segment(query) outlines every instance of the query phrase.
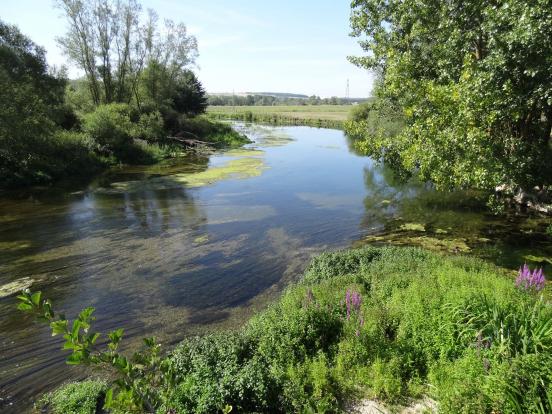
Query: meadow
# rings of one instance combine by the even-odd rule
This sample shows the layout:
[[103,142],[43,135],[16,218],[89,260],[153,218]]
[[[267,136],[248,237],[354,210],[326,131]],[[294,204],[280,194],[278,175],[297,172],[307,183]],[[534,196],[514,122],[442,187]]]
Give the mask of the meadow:
[[209,106],[207,109],[207,114],[216,119],[231,119],[279,124],[294,125],[306,125],[324,127],[341,128],[343,124],[349,117],[353,105],[301,105],[289,106],[284,105],[280,106]]

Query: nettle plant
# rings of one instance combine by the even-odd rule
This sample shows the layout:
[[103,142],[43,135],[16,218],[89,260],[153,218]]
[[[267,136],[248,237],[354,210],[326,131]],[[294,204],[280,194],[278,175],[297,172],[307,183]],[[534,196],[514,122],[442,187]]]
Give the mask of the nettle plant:
[[65,340],[62,349],[72,351],[66,362],[71,365],[96,366],[116,373],[115,379],[106,394],[104,409],[120,409],[126,412],[154,412],[160,405],[171,386],[175,384],[176,376],[169,363],[168,359],[160,357],[160,346],[153,337],[144,339],[145,351],[137,352],[129,359],[118,351],[123,334],[123,329],[117,329],[107,334],[108,342],[101,346],[97,344],[102,334],[91,330],[91,324],[95,320],[93,307],[89,307],[80,312],[77,318],[71,322],[62,314],[55,314],[50,299],[43,299],[40,291],[33,293],[26,288],[18,297],[18,309],[26,313],[34,315],[38,321],[48,324],[52,332],[52,336],[62,335]]

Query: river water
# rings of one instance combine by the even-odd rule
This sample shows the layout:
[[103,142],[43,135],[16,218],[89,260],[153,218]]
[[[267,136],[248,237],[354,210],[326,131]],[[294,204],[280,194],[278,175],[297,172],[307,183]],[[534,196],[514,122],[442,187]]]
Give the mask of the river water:
[[[203,156],[186,156],[158,166],[114,169],[82,189],[41,189],[0,195],[0,287],[14,282],[19,286],[29,285],[53,300],[55,307],[71,317],[87,305],[96,307],[96,327],[100,332],[124,326],[127,347],[135,347],[141,337],[154,335],[169,347],[188,335],[218,328],[235,327],[279,295],[283,287],[299,277],[312,255],[322,251],[374,243],[412,244],[456,254],[471,253],[513,269],[523,262],[545,267],[545,271],[552,274],[552,241],[545,231],[550,219],[515,215],[500,218],[487,214],[476,194],[440,194],[424,183],[397,181],[390,170],[356,153],[342,131],[304,127],[275,127],[235,124],[255,142],[244,149]],[[0,412],[20,412],[28,409],[39,394],[70,379],[90,375],[81,368],[65,366],[59,338],[50,336],[49,331],[15,310],[15,297],[5,293],[0,299]]]

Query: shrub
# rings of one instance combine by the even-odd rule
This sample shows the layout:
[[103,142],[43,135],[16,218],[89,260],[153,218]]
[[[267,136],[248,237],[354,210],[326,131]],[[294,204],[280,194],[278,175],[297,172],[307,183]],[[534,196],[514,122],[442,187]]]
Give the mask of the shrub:
[[491,401],[484,389],[489,385],[485,364],[490,362],[474,349],[467,349],[465,354],[461,357],[452,361],[448,360],[443,360],[437,361],[431,372],[429,380],[433,387],[434,395],[439,402],[440,411],[444,414],[477,413],[486,413],[491,411],[492,407]]
[[61,387],[52,393],[46,395],[37,404],[41,410],[53,414],[95,414],[102,408],[107,388],[107,382],[98,380],[88,380],[86,381],[69,383]]
[[184,116],[180,116],[178,123],[177,132],[188,138],[195,138],[206,141],[218,146],[225,147],[232,147],[239,146],[251,142],[246,136],[237,132],[228,124],[220,122],[212,121],[205,117],[201,116],[192,118]]
[[132,142],[133,134],[133,125],[130,116],[130,108],[127,104],[112,103],[98,106],[94,111],[84,116],[83,129],[99,146],[106,150],[115,152],[128,145]]
[[17,150],[21,154],[17,155],[12,147],[11,154],[3,151],[0,142],[0,187],[13,187],[34,184],[47,184],[64,178],[87,177],[102,169],[103,163],[94,151],[94,143],[83,134],[72,131],[66,131],[60,129],[47,136],[39,137],[29,137],[25,142],[20,144]]
[[167,134],[164,128],[164,122],[161,114],[158,110],[153,112],[141,114],[138,122],[135,128],[134,137],[142,139],[148,142],[160,142],[165,141]]

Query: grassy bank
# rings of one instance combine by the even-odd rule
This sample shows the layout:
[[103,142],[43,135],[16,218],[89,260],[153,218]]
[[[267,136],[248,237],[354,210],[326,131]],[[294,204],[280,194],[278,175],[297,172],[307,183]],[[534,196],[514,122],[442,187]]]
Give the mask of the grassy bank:
[[[407,404],[413,399],[427,395],[438,401],[440,413],[543,413],[552,411],[552,306],[541,294],[516,288],[513,274],[474,258],[441,255],[418,249],[388,247],[353,250],[321,255],[312,262],[301,281],[284,292],[281,299],[236,332],[224,332],[184,341],[165,361],[172,378],[171,384],[149,390],[160,396],[157,413],[202,413],[231,412],[340,412],[347,401],[364,398],[379,399],[390,405]],[[81,385],[70,385],[60,389],[44,400],[53,413],[93,413],[105,390],[103,384],[86,382]]]
[[326,128],[335,128],[339,129],[343,127],[343,123],[347,120],[353,105],[308,105],[286,106],[281,106],[209,106],[207,110],[208,115],[215,119],[225,119],[240,120],[250,122],[270,123],[278,125],[305,125]]

